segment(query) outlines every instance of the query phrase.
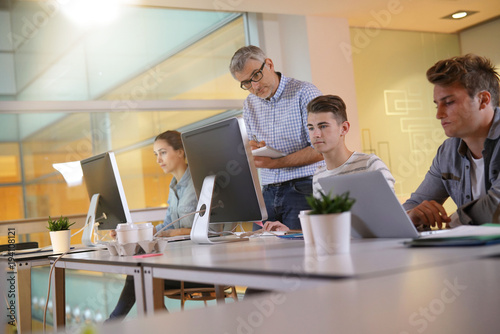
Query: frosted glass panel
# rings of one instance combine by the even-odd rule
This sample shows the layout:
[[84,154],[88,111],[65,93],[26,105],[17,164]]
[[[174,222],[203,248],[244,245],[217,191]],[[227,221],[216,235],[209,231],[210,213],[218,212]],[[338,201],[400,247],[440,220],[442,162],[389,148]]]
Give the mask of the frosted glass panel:
[[489,58],[496,65],[497,69],[500,68],[500,43],[498,43],[498,33],[500,30],[500,18],[496,19],[476,27],[473,29],[468,29],[460,33],[460,42],[462,54],[473,53]]
[[0,11],[0,31],[4,32],[0,35],[0,51],[12,51],[13,47],[9,37],[11,33],[10,26],[11,25],[9,12],[1,10]]
[[[169,129],[174,130],[198,122],[202,122],[215,116],[220,117],[227,110],[185,110],[175,111],[92,113],[77,113],[63,114],[55,113],[10,115],[14,117],[23,117],[18,120],[20,124],[30,119],[43,125],[18,143],[0,145],[4,154],[0,154],[0,182],[21,182],[20,159],[23,161],[24,181],[26,192],[26,218],[53,215],[83,213],[88,209],[89,201],[85,185],[68,187],[62,176],[51,166],[55,163],[78,161],[109,150],[115,151],[118,165],[128,203],[131,209],[165,206],[168,193],[168,186],[172,175],[165,175],[156,162],[152,147],[153,139],[160,133]],[[18,144],[23,148],[19,157]],[[0,190],[0,196],[5,193]]]
[[[68,21],[66,17],[59,11],[55,11],[50,17],[45,10],[45,6],[50,3],[45,1],[35,2],[16,1],[12,3],[11,17],[12,27],[12,40],[15,52],[17,90],[20,94],[29,86],[36,83],[38,77],[46,72],[62,58],[73,50],[84,35],[84,30]],[[54,81],[59,77],[53,77]]]
[[86,40],[90,94],[91,99],[98,98],[119,84],[151,69],[157,64],[173,55],[208,33],[219,24],[220,20],[226,18],[232,14],[225,14],[205,12],[168,10],[164,9],[128,8],[117,22],[104,31],[97,33],[89,34]]
[[0,95],[14,95],[16,92],[15,82],[14,67],[14,58],[12,53],[0,53]]
[[89,96],[89,87],[87,81],[86,61],[84,51],[83,43],[77,43],[68,53],[63,56],[55,63],[39,74],[38,77],[18,93],[18,100],[42,101],[47,100],[87,100]]
[[[19,139],[22,140],[29,136],[46,127],[49,126],[65,116],[65,113],[35,113],[33,114],[20,114],[16,116],[19,118]],[[8,114],[4,115],[7,116]]]
[[[190,47],[240,16],[241,14],[127,6],[122,6],[118,18],[106,25],[96,25],[86,28],[78,25],[63,14],[65,10],[49,11],[42,8],[42,2],[14,2],[11,14],[16,80],[16,88],[12,94],[17,94],[17,100],[92,100],[102,98],[117,88],[142,75],[155,71],[155,67]],[[243,25],[240,19],[237,41],[226,40],[232,52],[244,43]],[[200,73],[211,77],[198,77],[206,82],[221,75],[220,66],[217,71]],[[195,77],[189,86],[182,86],[187,90],[201,83]],[[227,72],[228,60],[225,54],[218,59],[224,62],[224,71]],[[216,46],[209,51],[212,55],[219,52]],[[169,81],[168,73],[164,74],[161,81]],[[188,58],[183,61],[197,62],[197,59]],[[198,54],[203,59],[210,55]],[[177,90],[176,94],[186,92]],[[204,62],[203,67],[208,68]],[[8,82],[13,84],[14,80]]]
[[16,142],[19,140],[18,121],[18,116],[14,114],[0,114],[0,142]]
[[403,201],[418,187],[429,167],[438,147],[446,137],[435,115],[436,110],[433,101],[433,86],[427,81],[425,73],[437,60],[460,55],[458,35],[380,30],[377,36],[361,47],[355,37],[363,33],[363,30],[351,28],[351,43],[356,48],[353,57],[359,118],[361,130],[363,151],[367,153],[375,153],[387,164],[396,179],[395,192]]
[[18,186],[9,186],[7,187],[0,187],[0,198],[2,198],[2,201],[0,201],[0,220],[10,220],[19,219],[23,217],[23,197],[22,187]]
[[230,60],[236,50],[245,44],[245,38],[242,17],[235,20],[165,60],[150,68],[139,75],[110,91],[101,98],[107,100],[148,100],[189,99],[244,99],[248,95],[247,91],[241,90],[238,84],[230,74],[228,68]]
[[[0,100],[23,100],[12,104],[13,109],[0,114],[0,145],[4,143],[0,164],[0,200],[8,204],[9,210],[0,219],[17,219],[51,215],[85,213],[90,203],[84,185],[69,187],[51,164],[79,160],[110,150],[115,151],[130,209],[165,206],[171,176],[165,175],[157,165],[152,149],[152,139],[159,133],[168,129],[180,129],[211,120],[233,116],[238,113],[232,103],[224,104],[225,99],[245,99],[248,92],[243,91],[229,73],[228,66],[234,51],[245,44],[243,17],[239,14],[174,10],[159,8],[124,7],[119,18],[108,26],[95,26],[91,29],[84,29],[72,23],[53,2],[13,2],[11,12],[13,51],[3,52],[15,62],[2,61],[15,76],[6,81],[14,88],[11,94],[0,93]],[[215,111],[210,103],[205,111],[204,103],[194,103],[196,110],[141,109],[137,100],[165,100],[170,99],[195,100],[221,100],[220,109]],[[87,100],[113,100],[104,110],[95,103],[86,104],[89,111],[81,107],[71,108]],[[41,101],[78,101],[62,108],[60,104],[37,104]],[[12,143],[18,149],[17,157],[4,149]],[[16,189],[15,203],[6,198],[12,189]],[[9,33],[6,25],[0,24],[0,35]]]

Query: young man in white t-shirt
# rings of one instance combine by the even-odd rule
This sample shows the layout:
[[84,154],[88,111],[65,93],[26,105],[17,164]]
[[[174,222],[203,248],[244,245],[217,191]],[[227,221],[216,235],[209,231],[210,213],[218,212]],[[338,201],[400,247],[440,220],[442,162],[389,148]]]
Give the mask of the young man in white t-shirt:
[[[345,137],[349,131],[350,125],[347,119],[346,106],[344,102],[340,97],[332,95],[317,96],[307,105],[308,115],[308,123],[307,125],[311,142],[314,148],[323,155],[326,165],[318,168],[313,177],[313,195],[318,198],[320,191],[324,192],[319,183],[318,180],[322,178],[338,175],[378,170],[383,174],[393,191],[395,180],[388,168],[380,158],[373,154],[367,154],[349,150],[345,143]],[[266,222],[263,229],[270,230],[288,230],[278,222]]]
[[393,191],[395,180],[388,168],[380,158],[373,154],[367,154],[349,150],[345,143],[345,138],[350,128],[350,124],[347,119],[346,106],[344,102],[340,97],[332,95],[324,95],[316,98],[311,101],[308,106],[308,125],[310,139],[312,144],[317,151],[323,155],[326,165],[318,168],[313,177],[313,193],[315,197],[319,196],[320,191],[324,192],[318,182],[321,178],[339,175],[377,170],[382,172]]

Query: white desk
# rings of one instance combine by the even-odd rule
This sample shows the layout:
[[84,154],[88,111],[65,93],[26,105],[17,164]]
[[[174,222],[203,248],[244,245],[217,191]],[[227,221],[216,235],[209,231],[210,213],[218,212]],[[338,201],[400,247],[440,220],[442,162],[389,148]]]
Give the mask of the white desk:
[[[335,284],[373,279],[430,268],[437,268],[451,264],[463,262],[494,254],[500,254],[500,245],[481,247],[408,248],[402,245],[402,240],[388,239],[366,239],[353,241],[350,254],[317,258],[312,248],[305,247],[302,241],[283,240],[273,237],[261,237],[242,242],[212,245],[196,245],[189,241],[177,242],[168,244],[161,256],[138,259],[131,257],[112,256],[106,251],[64,256],[55,267],[116,272],[134,275],[136,284],[136,294],[142,291],[141,285],[142,273],[144,278],[144,297],[136,295],[139,311],[145,305],[140,303],[145,301],[147,313],[152,314],[156,308],[163,307],[163,294],[156,292],[162,287],[161,279],[169,279],[208,283],[218,285],[239,285],[286,292],[322,287],[335,281]],[[57,293],[61,291],[60,284],[64,283],[60,276],[56,276],[55,284]],[[64,313],[64,308],[54,302],[54,308]]]
[[[32,331],[31,283],[31,268],[34,267],[48,265],[50,256],[56,255],[53,251],[49,251],[41,251],[30,253],[14,255],[12,259],[15,266],[14,271],[10,270],[9,262],[10,260],[9,256],[0,256],[1,268],[0,267],[2,287],[5,286],[10,290],[10,284],[6,280],[9,276],[14,276],[15,284],[16,307],[17,327],[19,333],[28,333]],[[7,317],[6,308],[2,306],[2,324]],[[88,248],[80,248],[72,250],[72,252],[87,252]],[[5,292],[3,295],[8,296]]]
[[309,289],[279,294],[264,295],[241,302],[171,314],[159,313],[151,317],[134,319],[128,322],[111,324],[97,328],[97,333],[114,334],[163,333],[167,327],[169,332],[180,333],[360,333],[382,333],[411,334],[416,333],[497,334],[500,327],[500,290],[497,285],[500,274],[500,258],[470,260],[390,274],[383,276],[352,280],[343,280]]
[[238,285],[278,291],[292,291],[313,287],[336,280],[348,278],[365,278],[381,276],[429,267],[433,267],[494,254],[500,254],[500,245],[484,247],[410,248],[402,245],[402,240],[388,239],[375,239],[353,240],[351,247],[351,254],[317,258],[313,248],[305,247],[302,241],[283,240],[273,237],[252,238],[247,242],[242,242],[212,245],[196,245],[189,241],[174,243],[167,246],[162,256],[146,258],[141,260],[144,272],[144,286],[147,313],[152,314],[154,310],[162,307],[162,295],[157,290],[161,285],[161,279],[183,280],[221,285]]
[[[125,257],[115,256],[111,256],[107,250],[99,250],[92,252],[66,255],[56,262],[52,280],[54,319],[54,328],[60,328],[65,326],[65,269],[83,270],[130,275],[134,277],[134,283],[138,315],[144,315],[145,311],[143,288],[143,273],[140,261],[131,256]],[[52,256],[51,263],[57,258]]]

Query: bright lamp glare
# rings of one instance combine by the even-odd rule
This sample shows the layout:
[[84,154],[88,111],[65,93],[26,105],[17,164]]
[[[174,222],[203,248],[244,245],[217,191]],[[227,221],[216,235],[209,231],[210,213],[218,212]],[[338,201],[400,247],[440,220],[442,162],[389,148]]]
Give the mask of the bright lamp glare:
[[95,25],[95,24],[102,25],[108,24],[117,18],[120,6],[120,0],[73,0],[61,7],[66,16],[79,25],[85,27]]
[[68,187],[76,186],[82,184],[83,172],[81,166],[80,161],[73,161],[75,162],[59,163],[53,164],[53,167],[61,173],[67,183]]
[[466,17],[469,14],[466,12],[459,12],[452,14],[452,18],[454,19],[458,19]]

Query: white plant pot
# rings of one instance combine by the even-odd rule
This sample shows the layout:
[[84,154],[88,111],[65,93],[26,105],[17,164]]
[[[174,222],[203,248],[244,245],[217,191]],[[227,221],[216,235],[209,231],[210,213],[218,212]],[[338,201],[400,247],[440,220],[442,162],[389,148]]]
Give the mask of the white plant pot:
[[64,230],[60,231],[50,231],[50,237],[53,250],[54,253],[63,253],[69,251],[70,247],[71,231],[69,230]]
[[333,214],[308,215],[314,240],[316,251],[318,255],[346,254],[350,252],[351,228],[351,211],[341,213]]

